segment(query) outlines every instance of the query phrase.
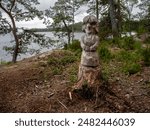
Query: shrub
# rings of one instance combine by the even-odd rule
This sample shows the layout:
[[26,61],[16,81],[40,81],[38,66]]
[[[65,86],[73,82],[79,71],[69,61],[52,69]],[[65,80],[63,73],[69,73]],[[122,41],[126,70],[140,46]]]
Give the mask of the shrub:
[[62,66],[60,65],[64,66],[70,63],[72,63],[76,61],[77,59],[75,55],[74,54],[69,52],[70,51],[63,51],[61,52],[53,52],[55,53],[51,55],[48,59],[48,63],[49,65],[58,66]]
[[62,74],[63,70],[61,67],[52,67],[52,74],[54,75],[58,75]]
[[79,50],[77,51],[81,50],[80,51],[82,50],[80,45],[80,41],[78,40],[73,40],[73,42],[72,43],[67,45],[68,46],[63,49],[67,49],[75,52],[75,51]]
[[133,46],[134,50],[138,50],[140,53],[142,49],[142,45],[141,42],[137,41],[136,40]]
[[120,39],[118,38],[113,38],[111,42],[112,42],[112,44],[119,46],[120,42]]
[[109,61],[112,57],[111,53],[108,48],[107,48],[103,46],[99,48],[98,47],[98,52],[100,59],[102,59],[104,61]]
[[124,51],[120,51],[120,52],[116,54],[116,59],[123,62],[130,62],[128,61],[136,62],[140,61],[141,57],[141,54],[137,51],[131,51],[133,52],[122,50]]
[[144,42],[144,43],[149,44],[150,44],[150,36],[148,37],[147,37],[145,41]]
[[124,48],[126,50],[133,50],[134,49],[135,39],[134,41],[133,37],[124,37],[123,40],[122,48]]
[[101,73],[101,79],[104,81],[108,81],[109,77],[109,70],[103,69]]
[[60,60],[60,64],[63,65],[64,65],[75,62],[76,61],[76,57],[74,56],[66,56],[61,59]]
[[126,66],[123,66],[123,71],[126,73],[130,74],[134,74],[140,71],[141,70],[141,66],[139,64],[132,62],[134,63],[128,62],[124,65]]
[[148,46],[147,48],[142,50],[142,54],[144,62],[144,63],[146,66],[150,66],[150,48]]
[[10,62],[2,61],[1,59],[0,64],[1,65],[9,65],[14,63]]
[[56,65],[61,64],[58,62],[60,62],[58,58],[54,57],[50,57],[49,59],[48,57],[48,64],[51,65]]

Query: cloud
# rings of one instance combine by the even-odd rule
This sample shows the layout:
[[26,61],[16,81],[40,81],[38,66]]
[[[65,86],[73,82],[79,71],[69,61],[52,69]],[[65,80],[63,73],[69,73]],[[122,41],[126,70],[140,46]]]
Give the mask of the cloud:
[[27,28],[46,28],[46,26],[47,25],[43,24],[43,20],[39,20],[38,18],[33,19],[35,20],[29,21],[24,21],[16,22],[17,27],[21,27],[20,28],[22,27]]
[[40,10],[43,10],[48,9],[51,5],[51,7],[54,6],[54,5],[57,0],[37,0],[41,3],[36,7]]

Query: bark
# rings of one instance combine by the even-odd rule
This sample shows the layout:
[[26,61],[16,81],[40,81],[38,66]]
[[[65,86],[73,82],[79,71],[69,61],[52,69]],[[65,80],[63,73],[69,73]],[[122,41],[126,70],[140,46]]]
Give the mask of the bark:
[[98,0],[96,0],[96,16],[99,21],[99,11],[98,4]]
[[71,32],[71,31],[67,25],[64,19],[63,18],[63,22],[67,31],[68,39],[68,44],[70,44],[71,38],[71,34],[70,36]]
[[119,36],[118,33],[119,35],[118,31],[116,19],[115,10],[114,0],[109,0],[110,9],[109,10],[111,22],[112,29],[113,37],[118,37]]
[[121,37],[121,35],[122,27],[121,29],[122,25],[121,27],[122,21],[122,20],[121,16],[122,18],[121,13],[121,2],[122,1],[118,0],[118,32]]
[[12,24],[13,25],[12,30],[15,40],[16,44],[14,49],[12,62],[14,62],[15,63],[17,59],[19,47],[19,42],[17,34],[17,30],[16,25],[14,19],[12,15],[10,15],[11,20]]
[[74,0],[73,1],[73,17],[72,30],[72,42],[74,39],[74,25],[75,13],[75,5]]

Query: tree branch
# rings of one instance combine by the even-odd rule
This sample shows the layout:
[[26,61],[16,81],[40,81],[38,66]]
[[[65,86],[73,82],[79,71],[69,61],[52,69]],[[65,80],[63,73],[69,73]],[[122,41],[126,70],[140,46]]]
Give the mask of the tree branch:
[[64,19],[62,19],[62,20],[64,24],[66,29],[70,32],[71,32],[71,31],[67,25]]
[[16,0],[13,0],[12,5],[10,9],[10,13],[11,12],[15,4]]
[[2,6],[1,1],[0,2],[0,8],[6,13],[10,16],[10,12]]

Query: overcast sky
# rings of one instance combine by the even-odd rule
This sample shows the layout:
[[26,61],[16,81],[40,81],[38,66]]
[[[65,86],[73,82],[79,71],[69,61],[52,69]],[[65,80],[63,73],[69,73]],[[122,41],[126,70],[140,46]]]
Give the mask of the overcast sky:
[[[43,24],[43,20],[39,20],[38,18],[33,19],[35,20],[29,21],[24,22],[24,21],[19,22],[15,23],[17,24],[17,27],[33,28],[43,28],[47,27]],[[40,10],[44,10],[49,8],[49,7],[54,5],[57,0],[39,0],[40,4],[37,8]],[[86,11],[87,7],[83,6],[84,7],[81,7],[79,11],[80,13],[76,16],[75,17],[75,22],[79,22],[82,21],[83,17],[87,15]],[[139,9],[135,8],[133,12],[135,13],[139,11]]]
[[[43,28],[47,27],[43,24],[43,20],[38,20],[40,19],[36,18],[32,21],[21,22],[17,22],[17,26],[19,27],[32,28]],[[39,6],[38,4],[38,9],[40,10],[44,10],[49,8],[49,7],[54,5],[57,0],[39,0],[40,4]],[[85,6],[84,8],[83,6],[79,11],[81,12],[76,16],[75,17],[75,22],[80,22],[83,18],[83,17],[87,15],[86,10]]]

